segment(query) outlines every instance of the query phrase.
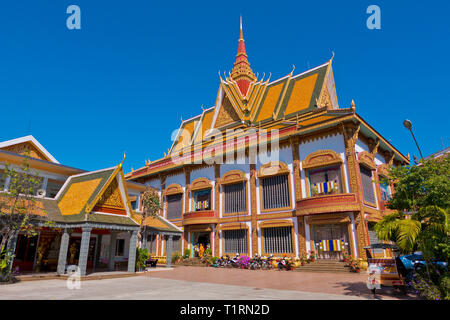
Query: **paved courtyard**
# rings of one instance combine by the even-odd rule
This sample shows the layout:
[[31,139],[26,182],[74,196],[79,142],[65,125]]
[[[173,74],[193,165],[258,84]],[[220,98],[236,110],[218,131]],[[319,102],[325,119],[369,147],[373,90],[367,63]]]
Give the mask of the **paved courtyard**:
[[97,280],[81,281],[81,289],[68,289],[65,280],[53,280],[25,281],[10,285],[0,285],[0,299],[24,299],[28,300],[41,299],[51,300],[80,299],[106,299],[177,299],[190,300],[243,299],[247,300],[260,299],[312,300],[359,299],[409,299],[413,297],[403,296],[387,290],[383,290],[375,296],[371,295],[365,284],[366,275],[358,274],[339,274],[243,270],[194,267],[177,267],[172,270],[152,272],[133,277]]

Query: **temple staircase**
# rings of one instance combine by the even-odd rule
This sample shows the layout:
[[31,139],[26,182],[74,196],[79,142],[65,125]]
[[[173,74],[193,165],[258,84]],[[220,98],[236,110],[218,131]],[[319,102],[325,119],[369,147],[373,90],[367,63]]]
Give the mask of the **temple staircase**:
[[346,263],[336,260],[319,259],[314,262],[307,263],[303,266],[294,269],[293,271],[302,272],[313,272],[334,273],[339,273],[343,272],[348,273],[350,272],[350,268],[344,265]]

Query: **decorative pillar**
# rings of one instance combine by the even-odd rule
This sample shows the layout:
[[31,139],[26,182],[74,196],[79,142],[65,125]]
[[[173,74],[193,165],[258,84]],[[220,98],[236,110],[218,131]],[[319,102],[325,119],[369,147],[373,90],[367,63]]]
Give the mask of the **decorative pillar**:
[[186,166],[184,167],[185,179],[185,198],[184,196],[185,202],[185,212],[189,212],[190,210],[189,206],[190,204],[190,167]]
[[[219,218],[221,214],[219,214],[222,209],[220,206],[220,164],[216,164],[214,165],[215,175],[215,184],[214,188],[215,196],[215,209],[218,214]],[[214,248],[213,255],[215,256],[219,256],[219,243],[218,224],[216,224],[214,228],[213,234],[214,238]]]
[[116,248],[117,232],[113,231],[110,231],[110,242],[108,260],[108,271],[114,271],[115,269],[115,256]]
[[356,157],[355,146],[357,141],[360,128],[360,124],[355,124],[352,122],[345,125],[342,125],[345,147],[348,170],[350,183],[350,192],[355,193],[360,206],[360,210],[355,212],[354,212],[357,235],[358,251],[358,257],[366,258],[364,247],[368,244],[366,237],[363,205],[363,197],[361,193],[361,182],[358,163]]
[[168,235],[165,243],[166,245],[166,250],[165,248],[166,254],[166,267],[171,267],[171,263],[172,249],[173,244],[172,243],[173,237],[172,235]]
[[302,197],[301,182],[300,161],[299,146],[299,142],[298,137],[297,137],[290,139],[292,152],[293,160],[294,181],[295,191],[296,200],[300,200]]
[[[189,233],[186,229],[186,227],[184,227],[183,236],[184,250],[188,249],[189,249]],[[183,257],[184,255],[184,251],[183,252]]]
[[250,161],[250,182],[251,204],[251,226],[252,248],[252,255],[258,253],[258,244],[257,221],[257,210],[256,187],[256,161]]
[[66,265],[67,257],[69,242],[70,234],[69,236],[69,231],[68,229],[64,229],[61,239],[57,269],[57,274],[61,275],[65,273],[65,269]]
[[136,254],[137,240],[138,230],[135,230],[131,232],[131,234],[129,246],[128,267],[128,272],[133,273],[135,272],[136,260]]
[[90,237],[92,229],[91,227],[83,227],[82,230],[82,235],[80,247],[79,259],[78,266],[80,270],[80,276],[85,276],[86,274],[87,263],[89,251],[89,247]]
[[298,233],[299,251],[299,255],[305,254],[306,256],[307,252],[306,241],[305,229],[305,225],[304,216],[298,216],[297,219]]
[[165,187],[166,181],[166,176],[161,174],[159,175],[160,183],[160,205],[161,203],[160,210],[160,214],[161,216],[165,217],[165,211],[164,194]]

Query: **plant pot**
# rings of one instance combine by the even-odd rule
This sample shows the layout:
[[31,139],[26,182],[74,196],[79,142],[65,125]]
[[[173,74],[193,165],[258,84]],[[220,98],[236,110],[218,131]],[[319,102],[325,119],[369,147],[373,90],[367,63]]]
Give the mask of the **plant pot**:
[[313,258],[312,257],[311,262],[315,262],[315,258]]
[[360,269],[356,269],[355,271],[356,273],[360,273]]

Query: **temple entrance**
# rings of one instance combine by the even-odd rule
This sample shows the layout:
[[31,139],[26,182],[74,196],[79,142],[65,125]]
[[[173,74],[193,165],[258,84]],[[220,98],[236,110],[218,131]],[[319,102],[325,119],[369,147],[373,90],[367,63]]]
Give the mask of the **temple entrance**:
[[20,234],[18,236],[15,255],[15,259],[13,265],[13,270],[17,270],[19,272],[31,272],[34,266],[37,248],[38,236],[30,237]]
[[192,252],[194,257],[197,257],[202,254],[201,250],[211,249],[211,232],[193,232],[192,235],[192,242],[194,250]]
[[349,253],[350,251],[348,231],[348,225],[344,223],[339,223],[337,224],[318,224],[312,225],[312,231],[314,243],[315,251],[318,255],[318,259],[336,259],[338,260],[343,258],[343,252]]

